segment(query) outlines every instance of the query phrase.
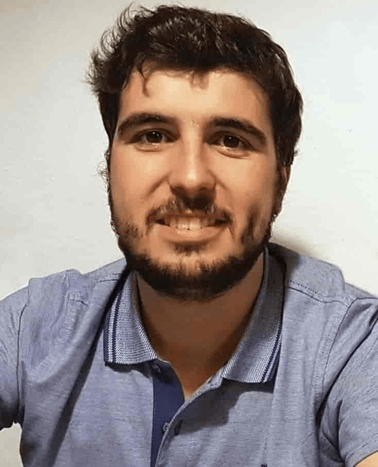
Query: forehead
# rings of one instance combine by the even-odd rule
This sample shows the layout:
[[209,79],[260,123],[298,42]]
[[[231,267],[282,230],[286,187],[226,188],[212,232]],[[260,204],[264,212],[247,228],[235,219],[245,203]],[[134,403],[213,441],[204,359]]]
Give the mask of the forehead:
[[216,70],[200,74],[196,74],[192,72],[159,69],[147,73],[143,75],[136,70],[132,72],[129,82],[122,92],[120,102],[120,118],[134,112],[154,111],[168,114],[182,120],[193,119],[199,123],[206,120],[210,115],[221,115],[248,119],[258,126],[264,127],[264,131],[271,131],[270,123],[268,97],[259,84],[252,78],[244,74],[228,70]]

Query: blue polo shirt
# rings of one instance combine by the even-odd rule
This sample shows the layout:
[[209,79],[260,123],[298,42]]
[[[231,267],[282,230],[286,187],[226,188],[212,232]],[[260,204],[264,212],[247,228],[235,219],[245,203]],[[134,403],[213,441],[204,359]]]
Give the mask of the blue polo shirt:
[[[175,415],[184,404],[184,397],[180,383],[169,363],[160,360],[148,340],[140,318],[136,279],[136,275],[132,273],[125,280],[125,285],[119,290],[107,316],[105,328],[105,361],[111,364],[133,365],[149,363],[153,386],[152,436],[151,443],[151,467],[155,465],[160,445],[165,433],[169,431]],[[243,383],[265,383],[272,380],[277,365],[280,345],[283,296],[283,270],[279,267],[270,269],[270,260],[268,255],[265,260],[262,284],[249,325],[236,351],[227,364],[212,378],[208,381],[208,387],[212,382],[218,386],[223,380],[236,381]],[[182,425],[182,418],[175,418],[174,434],[178,435]],[[251,359],[253,353],[254,363],[246,368],[244,362]],[[267,296],[267,288],[273,291]]]
[[271,244],[265,253],[263,282],[247,329],[230,360],[189,399],[184,402],[180,385],[170,364],[159,359],[149,341],[140,319],[135,273],[125,274],[125,262],[120,261],[88,274],[68,271],[42,279],[33,279],[26,288],[0,302],[0,429],[17,422],[22,426],[21,453],[25,467],[119,466],[142,467],[194,467],[249,466],[254,467],[353,466],[365,457],[378,450],[378,325],[378,299],[347,284],[337,268]]

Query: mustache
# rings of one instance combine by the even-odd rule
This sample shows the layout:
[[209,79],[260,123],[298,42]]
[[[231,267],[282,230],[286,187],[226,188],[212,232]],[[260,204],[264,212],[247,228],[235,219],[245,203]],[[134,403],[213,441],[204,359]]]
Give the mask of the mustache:
[[152,208],[146,216],[146,222],[149,227],[152,224],[159,218],[169,213],[170,214],[179,216],[185,214],[189,210],[197,213],[222,219],[226,222],[233,222],[233,214],[227,210],[221,209],[212,202],[206,197],[188,198],[177,198],[172,198],[162,205]]

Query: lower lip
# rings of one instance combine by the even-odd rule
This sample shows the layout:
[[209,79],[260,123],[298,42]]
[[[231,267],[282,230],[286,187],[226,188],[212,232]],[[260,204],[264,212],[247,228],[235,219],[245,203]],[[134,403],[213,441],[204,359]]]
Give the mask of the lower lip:
[[164,237],[169,241],[183,243],[189,243],[205,241],[209,241],[216,237],[224,228],[226,224],[222,224],[215,226],[210,226],[197,230],[180,229],[161,224],[157,224],[159,230]]

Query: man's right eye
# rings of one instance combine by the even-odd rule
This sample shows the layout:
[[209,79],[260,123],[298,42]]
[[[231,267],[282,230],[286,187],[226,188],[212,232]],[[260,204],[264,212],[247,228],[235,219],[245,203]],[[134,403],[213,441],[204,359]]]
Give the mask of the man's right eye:
[[133,140],[133,142],[135,142],[145,144],[159,144],[167,141],[164,141],[165,135],[160,131],[155,130],[151,130],[151,131],[144,132],[138,135],[137,134]]

